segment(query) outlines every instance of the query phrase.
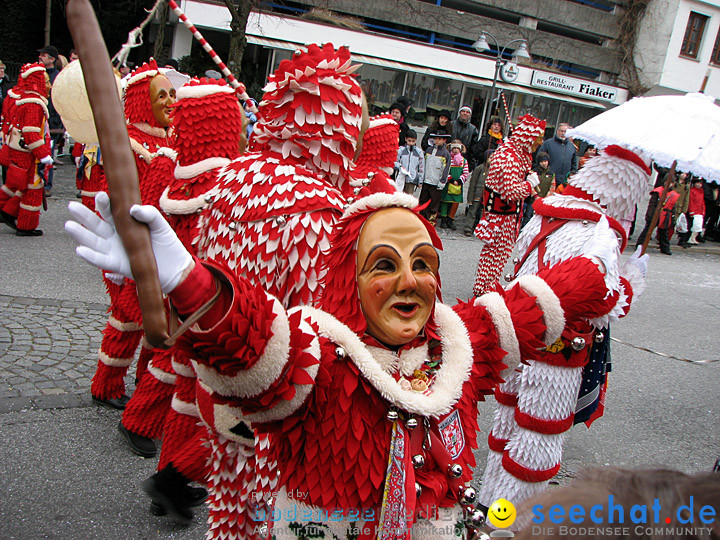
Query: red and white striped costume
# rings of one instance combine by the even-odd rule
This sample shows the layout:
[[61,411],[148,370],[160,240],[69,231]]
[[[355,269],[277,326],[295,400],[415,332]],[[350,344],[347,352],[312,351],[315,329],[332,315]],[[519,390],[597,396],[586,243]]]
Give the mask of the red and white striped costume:
[[[173,119],[174,143],[176,155],[170,174],[171,181],[160,197],[160,206],[179,238],[191,253],[195,253],[200,215],[209,206],[212,191],[217,181],[218,170],[240,155],[239,149],[242,129],[242,115],[239,102],[233,89],[222,81],[193,79],[177,92],[178,100],[174,106]],[[164,423],[162,448],[157,470],[162,470],[170,464],[187,479],[207,483],[210,470],[210,448],[205,442],[207,431],[201,422],[196,403],[196,377],[187,351],[172,348],[172,371],[176,376],[171,405]],[[169,153],[165,148],[160,153]]]
[[525,180],[527,174],[531,171],[532,163],[531,149],[534,142],[544,132],[545,122],[529,115],[519,118],[519,123],[511,136],[493,153],[486,181],[484,200],[485,210],[474,234],[484,242],[480,255],[473,294],[478,295],[493,290],[513,249],[519,230],[522,207],[522,201],[534,191],[530,183]]
[[[512,370],[520,360],[520,352],[532,355],[545,342],[555,341],[562,326],[558,321],[574,321],[585,310],[604,307],[604,279],[594,263],[584,258],[567,261],[537,275],[522,278],[511,288],[450,307],[437,302],[424,331],[397,352],[386,348],[365,333],[366,323],[357,293],[356,246],[363,224],[377,209],[397,207],[415,211],[417,200],[407,194],[374,194],[351,205],[335,229],[325,264],[333,270],[325,274],[320,309],[301,307],[285,310],[280,300],[224,264],[197,265],[186,281],[169,295],[182,314],[192,312],[216,291],[208,267],[223,284],[224,295],[203,321],[183,338],[200,357],[195,369],[207,394],[202,407],[214,413],[217,426],[241,413],[246,421],[265,428],[270,435],[269,455],[282,464],[275,510],[283,513],[278,525],[283,536],[289,535],[288,521],[319,523],[319,528],[339,539],[348,539],[353,520],[369,530],[358,538],[411,538],[383,528],[391,521],[409,526],[421,538],[428,521],[417,514],[429,511],[440,531],[443,518],[454,524],[462,514],[456,493],[470,480],[477,443],[477,407],[500,381],[503,370]],[[433,366],[427,392],[417,392],[407,387],[410,375],[430,362]],[[335,519],[320,518],[319,511],[333,513],[338,507],[347,513]],[[424,463],[416,469],[411,464],[412,455],[424,451]],[[441,244],[430,223],[422,221],[436,247]],[[391,483],[398,505],[383,496]],[[461,464],[460,475],[452,478],[448,466]],[[453,532],[435,534],[432,538],[456,538]],[[387,416],[392,409],[405,421]],[[410,416],[417,422],[414,428],[405,423]],[[392,443],[395,459],[388,463]],[[402,472],[396,480],[390,470]],[[415,483],[423,490],[417,496]],[[426,437],[433,443],[423,447]],[[378,536],[375,526],[386,534]]]
[[[233,272],[270,291],[286,307],[309,304],[317,299],[324,270],[319,261],[329,246],[328,237],[346,202],[340,190],[346,182],[360,132],[362,113],[362,93],[352,73],[349,49],[310,45],[306,52],[297,51],[290,60],[283,61],[269,79],[260,107],[261,119],[255,124],[250,151],[220,170],[209,212],[203,215],[198,250],[202,257],[221,262]],[[208,538],[258,538],[254,528],[260,524],[251,519],[257,503],[264,507],[277,482],[276,464],[268,458],[269,446],[266,434],[257,433],[254,442],[252,426],[236,407],[202,406],[211,390],[201,387],[198,394],[202,416],[212,433],[213,452],[209,504],[210,509]]]
[[6,142],[9,164],[5,185],[0,188],[0,210],[15,219],[18,230],[34,230],[38,227],[40,210],[42,208],[44,181],[37,171],[39,161],[51,155],[47,122],[48,116],[47,102],[46,71],[42,63],[24,64],[21,70],[22,88],[9,113],[7,128],[8,132]]
[[[584,367],[587,363],[596,333],[627,313],[632,299],[644,289],[644,279],[635,266],[627,264],[622,270],[618,265],[606,269],[605,284],[611,293],[606,300],[606,307],[598,318],[590,315],[564,327],[560,340],[534,360],[523,357],[524,365],[496,390],[498,405],[489,442],[490,450],[479,501],[487,506],[502,496],[516,504],[543,490],[559,470],[566,431],[572,426]],[[624,216],[641,201],[649,180],[650,169],[645,161],[623,148],[612,146],[587,163],[569,182],[562,195],[555,194],[534,203],[535,214],[518,239],[517,277],[532,274],[543,268],[552,268],[570,258],[586,253],[597,240],[597,224],[602,219],[608,219],[611,228],[605,232],[616,245],[618,255],[626,243],[625,229],[615,220]],[[585,344],[574,342],[573,338],[583,338]]]
[[[106,287],[110,296],[110,313],[99,352],[98,366],[91,385],[91,395],[103,399],[117,399],[125,394],[124,377],[133,359],[142,335],[142,318],[134,281],[126,279],[120,286],[105,279]],[[164,186],[146,181],[150,163],[159,147],[168,146],[166,129],[160,124],[153,114],[150,97],[150,80],[159,73],[155,60],[151,61],[132,72],[125,89],[125,114],[130,145],[134,153],[138,174],[141,199],[143,204],[157,205]],[[143,340],[137,371],[141,375],[145,370],[152,354],[150,345]]]

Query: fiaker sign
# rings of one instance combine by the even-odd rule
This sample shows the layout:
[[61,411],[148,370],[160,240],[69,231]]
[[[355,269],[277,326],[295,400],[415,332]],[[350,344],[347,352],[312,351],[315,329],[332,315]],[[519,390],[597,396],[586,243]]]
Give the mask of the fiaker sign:
[[544,89],[603,101],[614,102],[618,94],[618,89],[614,87],[597,83],[596,82],[568,77],[554,73],[550,73],[541,71],[533,71],[531,83],[532,86]]

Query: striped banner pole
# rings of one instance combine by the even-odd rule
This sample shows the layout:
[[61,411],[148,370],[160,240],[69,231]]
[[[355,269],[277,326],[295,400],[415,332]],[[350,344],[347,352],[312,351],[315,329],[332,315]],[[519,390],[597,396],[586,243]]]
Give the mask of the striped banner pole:
[[512,121],[510,117],[509,110],[506,98],[504,92],[505,91],[501,91],[501,95],[505,112],[508,123],[508,136],[512,134]]
[[245,85],[237,81],[234,76],[215,51],[203,36],[192,23],[174,0],[168,0],[169,6],[179,18],[185,26],[193,35],[195,39],[199,42],[202,47],[210,56],[232,87],[239,91],[239,93],[246,93]]

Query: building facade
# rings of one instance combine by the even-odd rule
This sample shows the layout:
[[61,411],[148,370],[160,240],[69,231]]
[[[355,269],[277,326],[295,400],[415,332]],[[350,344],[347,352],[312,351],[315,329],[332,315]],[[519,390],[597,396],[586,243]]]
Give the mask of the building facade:
[[[361,2],[350,0],[314,0],[295,2],[276,1],[262,4],[260,11],[252,11],[246,32],[249,47],[246,53],[263,65],[265,77],[298,47],[311,42],[349,46],[355,61],[361,65],[358,73],[373,113],[384,110],[400,96],[405,95],[414,101],[408,123],[421,133],[443,109],[451,110],[454,119],[460,106],[469,105],[473,110],[472,120],[479,128],[488,99],[490,113],[512,120],[527,112],[548,120],[548,134],[560,121],[576,125],[612,106],[622,103],[628,98],[628,91],[619,83],[621,71],[620,58],[613,45],[618,33],[618,18],[622,12],[621,0],[434,0],[384,0]],[[222,54],[222,45],[229,32],[230,15],[221,0],[182,0],[181,8]],[[180,59],[199,46],[183,26],[173,20],[172,56]],[[318,22],[313,9],[330,9],[334,17],[353,17],[355,29]],[[530,60],[513,61],[512,55],[520,40],[526,42],[532,56]],[[482,54],[473,49],[472,44],[483,32],[487,33],[491,51]],[[496,91],[491,95],[499,49],[503,64],[496,79]]]

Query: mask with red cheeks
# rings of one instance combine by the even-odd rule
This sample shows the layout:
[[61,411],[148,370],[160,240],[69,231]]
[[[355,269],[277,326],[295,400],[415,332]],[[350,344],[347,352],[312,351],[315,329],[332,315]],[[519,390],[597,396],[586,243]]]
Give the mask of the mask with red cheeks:
[[149,90],[150,98],[153,115],[158,124],[163,127],[169,127],[172,121],[171,114],[171,105],[176,102],[176,93],[174,88],[168,78],[163,75],[157,75],[150,80]]
[[357,285],[361,307],[367,323],[367,333],[387,346],[396,347],[408,343],[422,331],[432,312],[436,298],[439,258],[428,232],[416,215],[407,209],[390,208],[378,212],[371,216],[364,225],[358,241],[357,256]]

